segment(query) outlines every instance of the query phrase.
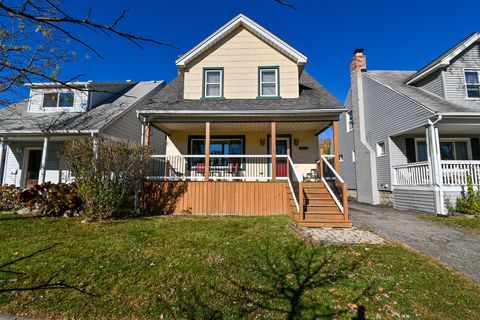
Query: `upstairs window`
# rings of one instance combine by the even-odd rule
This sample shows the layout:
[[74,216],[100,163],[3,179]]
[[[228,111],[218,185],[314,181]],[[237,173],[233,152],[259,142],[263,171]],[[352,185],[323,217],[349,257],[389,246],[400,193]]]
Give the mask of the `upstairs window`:
[[223,98],[223,69],[217,68],[219,69],[204,69],[204,90],[203,94],[204,98]]
[[63,92],[59,93],[45,93],[43,99],[43,108],[53,108],[62,107],[60,108],[69,107],[73,107],[74,101],[74,93],[72,92]]
[[266,98],[279,97],[279,67],[259,67],[259,98]]
[[480,71],[474,70],[466,70],[465,73],[466,91],[468,99],[469,98],[480,98]]
[[351,110],[346,113],[346,131],[348,132],[352,131],[354,127],[353,118],[353,110]]

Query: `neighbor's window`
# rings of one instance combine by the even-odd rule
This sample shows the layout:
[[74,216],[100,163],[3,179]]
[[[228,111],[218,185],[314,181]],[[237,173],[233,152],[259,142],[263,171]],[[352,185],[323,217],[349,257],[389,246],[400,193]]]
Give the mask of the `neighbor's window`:
[[72,92],[63,92],[59,93],[45,93],[44,95],[43,104],[43,108],[69,107],[73,107],[74,101],[74,93]]
[[278,81],[279,77],[279,68],[262,68],[262,66],[259,70],[259,97],[278,97],[279,95]]
[[346,113],[346,128],[347,132],[349,132],[354,129],[353,116],[353,110],[351,110]]
[[219,69],[205,69],[204,72],[204,98],[221,98],[223,95],[223,70]]
[[355,162],[356,160],[355,153],[356,152],[352,150],[352,162]]
[[[471,152],[470,149],[470,145],[468,139],[462,140],[450,140],[440,139],[440,148],[441,160],[469,160]],[[417,161],[427,161],[427,149],[425,140],[420,140],[422,141],[417,141],[416,147],[417,147],[416,153],[417,157]]]
[[377,143],[376,147],[377,151],[377,156],[384,156],[385,154],[385,142],[381,142]]
[[465,80],[466,84],[467,96],[469,98],[480,98],[480,71],[472,70],[466,70],[465,73]]

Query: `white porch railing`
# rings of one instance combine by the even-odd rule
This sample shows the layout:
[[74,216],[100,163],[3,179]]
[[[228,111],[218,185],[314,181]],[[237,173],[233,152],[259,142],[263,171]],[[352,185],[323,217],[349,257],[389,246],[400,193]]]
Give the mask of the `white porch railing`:
[[442,179],[444,185],[467,185],[467,177],[470,176],[474,185],[479,185],[480,181],[480,161],[441,161],[442,171]]
[[345,183],[343,179],[330,163],[334,161],[334,155],[321,155],[322,160],[320,164],[324,166],[321,171],[322,175],[321,179],[340,210],[344,214],[344,209],[343,200],[346,190],[344,187]]
[[393,167],[394,173],[394,178],[393,185],[429,185],[431,182],[431,177],[428,162],[417,162],[408,164],[396,166]]

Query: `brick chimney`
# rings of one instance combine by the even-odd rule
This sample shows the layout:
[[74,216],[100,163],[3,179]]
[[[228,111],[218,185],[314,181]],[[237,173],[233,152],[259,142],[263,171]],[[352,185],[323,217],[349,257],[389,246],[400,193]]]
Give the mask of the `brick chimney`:
[[352,60],[350,66],[350,70],[353,71],[357,70],[358,71],[366,71],[366,55],[363,54],[364,50],[365,49],[355,49],[354,51]]

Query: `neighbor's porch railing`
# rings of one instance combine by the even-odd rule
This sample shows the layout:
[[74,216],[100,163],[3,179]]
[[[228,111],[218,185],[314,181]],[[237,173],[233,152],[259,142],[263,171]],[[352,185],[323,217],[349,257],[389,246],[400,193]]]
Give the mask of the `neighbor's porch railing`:
[[442,171],[442,175],[443,185],[467,185],[467,177],[470,176],[474,185],[480,185],[480,161],[448,161],[444,160],[441,161]]
[[431,182],[431,177],[428,162],[424,161],[425,162],[417,162],[403,165],[393,166],[394,174],[394,180],[392,184],[397,185],[429,185]]

